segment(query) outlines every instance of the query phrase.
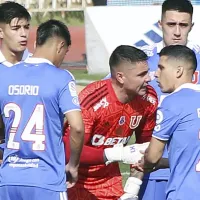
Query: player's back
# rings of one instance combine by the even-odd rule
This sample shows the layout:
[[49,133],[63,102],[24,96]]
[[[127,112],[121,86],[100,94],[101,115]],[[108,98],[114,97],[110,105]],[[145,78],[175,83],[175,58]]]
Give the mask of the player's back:
[[31,58],[26,62],[14,66],[3,71],[0,75],[0,104],[5,126],[6,142],[6,147],[4,153],[3,163],[0,172],[0,185],[27,185],[45,188],[57,191],[65,191],[65,174],[64,169],[65,163],[64,152],[64,148],[62,140],[63,116],[62,108],[60,108],[60,97],[63,91],[62,90],[67,83],[72,79],[71,75],[66,71],[58,69],[46,60],[42,59]]
[[177,127],[176,125],[175,130],[171,130],[172,134],[170,139],[168,148],[169,150],[170,172],[171,172],[170,177],[168,182],[167,193],[167,199],[192,199],[197,200],[200,196],[200,191],[196,185],[198,185],[200,181],[200,140],[199,136],[200,122],[200,106],[199,102],[200,96],[200,85],[194,85],[191,87],[186,87],[168,96],[161,106],[165,107],[166,103],[171,112],[178,116]]

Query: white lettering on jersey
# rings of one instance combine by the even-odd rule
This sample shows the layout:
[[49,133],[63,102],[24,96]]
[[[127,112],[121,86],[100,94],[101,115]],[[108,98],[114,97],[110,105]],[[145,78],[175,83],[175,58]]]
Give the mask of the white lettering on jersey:
[[8,94],[11,95],[34,95],[34,96],[38,95],[39,91],[39,86],[31,85],[9,85],[8,90]]
[[131,136],[125,137],[121,137],[107,138],[106,140],[105,136],[99,134],[95,134],[92,139],[91,142],[93,146],[99,146],[104,145],[106,146],[118,144],[127,144]]
[[106,97],[103,98],[99,101],[101,102],[99,102],[93,107],[94,111],[96,111],[101,107],[105,108],[106,107],[110,104],[108,103]]
[[192,83],[194,84],[198,84],[199,82],[199,71],[195,71],[193,75]]
[[131,116],[130,125],[128,126],[132,129],[133,129],[137,128],[142,118],[142,116],[140,115],[138,116]]
[[151,81],[155,79],[155,71],[151,71],[150,70],[149,75],[151,79]]

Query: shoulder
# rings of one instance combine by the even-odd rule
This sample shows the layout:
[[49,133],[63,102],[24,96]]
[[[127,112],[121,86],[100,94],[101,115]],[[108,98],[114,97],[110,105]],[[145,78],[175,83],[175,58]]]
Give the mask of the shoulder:
[[143,51],[147,54],[148,57],[151,57],[155,54],[157,54],[157,44],[151,44],[153,45],[148,45],[137,47],[139,49]]
[[194,43],[190,41],[189,41],[187,45],[187,47],[188,47],[194,51],[196,55],[200,55],[200,45]]
[[97,102],[101,100],[109,93],[108,88],[107,82],[110,80],[99,80],[101,81],[96,81],[87,85],[79,94],[79,98],[81,106],[89,108],[90,107],[94,106]]
[[142,97],[143,100],[149,103],[151,104],[149,105],[156,106],[157,108],[158,102],[157,93],[156,92],[152,86],[148,85],[147,88],[146,94]]

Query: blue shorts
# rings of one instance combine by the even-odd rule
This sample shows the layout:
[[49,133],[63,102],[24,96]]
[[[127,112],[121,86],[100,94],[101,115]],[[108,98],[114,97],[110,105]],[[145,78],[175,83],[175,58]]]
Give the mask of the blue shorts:
[[168,181],[166,180],[143,180],[143,183],[140,189],[139,195],[139,199],[142,200],[166,200],[166,186]]
[[10,185],[8,186],[0,186],[0,199],[3,200],[36,200],[40,199],[49,200],[67,200],[67,197],[66,192],[58,192],[45,189],[36,187],[24,186],[18,186]]

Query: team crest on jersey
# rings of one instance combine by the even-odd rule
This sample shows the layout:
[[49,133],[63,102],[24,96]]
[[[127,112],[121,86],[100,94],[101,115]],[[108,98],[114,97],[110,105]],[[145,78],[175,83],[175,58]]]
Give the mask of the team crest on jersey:
[[125,122],[125,116],[121,116],[119,120],[119,125],[123,125]]
[[142,118],[142,116],[140,115],[138,116],[131,116],[130,125],[128,126],[132,129],[133,129],[137,128]]

